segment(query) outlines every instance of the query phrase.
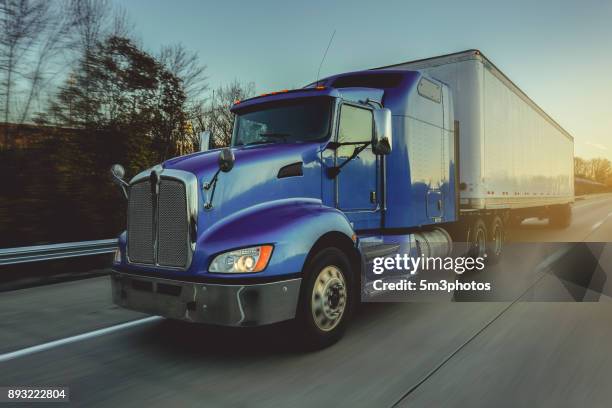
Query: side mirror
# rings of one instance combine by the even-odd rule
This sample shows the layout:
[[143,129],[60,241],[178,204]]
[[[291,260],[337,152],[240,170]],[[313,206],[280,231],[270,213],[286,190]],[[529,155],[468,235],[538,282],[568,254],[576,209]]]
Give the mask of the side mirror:
[[387,108],[382,108],[374,110],[374,132],[372,140],[372,148],[374,153],[380,155],[387,155],[391,153],[392,147],[392,117],[391,110]]
[[219,153],[218,161],[219,169],[224,172],[229,172],[233,168],[235,159],[234,155],[230,148],[225,148]]
[[123,166],[119,164],[115,164],[111,166],[110,171],[114,182],[120,186],[126,199],[128,198],[127,189],[129,185],[124,179],[125,174],[125,170]]
[[218,159],[218,163],[219,169],[215,173],[210,182],[205,183],[203,187],[205,191],[206,190],[210,190],[212,188],[210,195],[207,194],[207,200],[204,206],[205,210],[211,210],[213,207],[212,202],[214,194],[219,173],[224,172],[226,173],[232,170],[235,160],[235,156],[230,148],[223,148],[219,153]]
[[120,164],[113,164],[110,169],[111,173],[115,179],[116,180],[123,180],[123,179],[125,175],[125,171],[124,167]]
[[201,132],[199,137],[200,149],[201,152],[206,151],[210,149],[210,141],[212,137],[211,132],[209,131],[204,131],[202,132]]

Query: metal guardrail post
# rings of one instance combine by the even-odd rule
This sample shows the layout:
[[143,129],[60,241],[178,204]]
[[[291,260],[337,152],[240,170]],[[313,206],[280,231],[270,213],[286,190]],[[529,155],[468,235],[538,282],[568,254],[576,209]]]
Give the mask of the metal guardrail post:
[[114,252],[117,247],[118,243],[117,239],[108,239],[104,240],[86,241],[79,242],[44,245],[21,247],[0,249],[0,266],[15,264],[50,260],[104,254]]

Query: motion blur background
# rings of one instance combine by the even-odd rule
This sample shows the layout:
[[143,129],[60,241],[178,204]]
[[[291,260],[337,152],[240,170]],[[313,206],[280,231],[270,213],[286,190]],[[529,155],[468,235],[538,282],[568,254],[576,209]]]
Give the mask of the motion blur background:
[[313,80],[330,37],[336,31],[320,76],[383,65],[478,47],[529,95],[576,138],[576,195],[612,189],[612,104],[608,103],[612,87],[612,54],[606,51],[612,38],[612,4],[604,1],[568,2],[478,2],[439,4],[404,2],[311,2],[290,4],[285,2],[214,2],[184,1],[178,5],[165,1],[53,0],[0,0],[0,172],[4,181],[0,202],[0,248],[112,238],[125,228],[125,201],[110,180],[108,168],[117,161],[126,167],[129,177],[161,160],[198,150],[198,133],[211,129],[215,146],[228,145],[233,121],[228,109],[232,102],[260,91],[299,87]]

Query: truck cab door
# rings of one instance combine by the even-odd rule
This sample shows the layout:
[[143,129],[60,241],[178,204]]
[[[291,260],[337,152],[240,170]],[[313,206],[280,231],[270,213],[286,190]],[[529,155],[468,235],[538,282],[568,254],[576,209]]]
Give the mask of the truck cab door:
[[417,86],[418,96],[413,105],[414,114],[418,121],[413,122],[410,150],[412,154],[412,177],[422,183],[425,197],[419,197],[419,201],[425,199],[424,205],[425,215],[421,220],[431,223],[445,222],[446,201],[449,185],[450,147],[449,140],[450,133],[445,130],[445,117],[449,115],[445,110],[448,97],[447,88],[435,80],[422,76]]
[[[374,154],[370,144],[355,157],[344,165],[336,178],[336,206],[345,213],[355,229],[380,228],[380,209],[379,178],[380,159]],[[337,140],[341,145],[336,149],[335,158],[336,166],[339,166],[351,157],[355,151],[371,141],[374,123],[372,109],[348,103],[342,103],[340,110],[338,125]]]

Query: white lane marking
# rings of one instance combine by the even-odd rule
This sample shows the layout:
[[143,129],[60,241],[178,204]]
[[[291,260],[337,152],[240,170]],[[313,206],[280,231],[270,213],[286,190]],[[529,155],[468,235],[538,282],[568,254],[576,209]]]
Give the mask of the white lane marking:
[[[125,329],[156,321],[165,319],[159,316],[151,316],[146,318],[136,320],[104,328],[57,340],[29,347],[0,355],[0,362],[4,362],[21,357],[29,355],[76,342],[89,339],[119,331]],[[541,270],[548,267],[568,252],[571,246],[568,246],[557,251],[546,258],[536,268],[536,270]],[[612,212],[607,216],[612,217]],[[597,223],[602,225],[603,222]]]
[[609,196],[605,196],[601,197],[596,197],[587,199],[583,201],[575,202],[573,206],[575,208],[582,208],[587,207],[591,205],[601,203],[607,201],[612,197]]
[[72,343],[108,334],[129,328],[163,319],[164,317],[156,316],[149,317],[124,323],[92,331],[69,337],[48,342],[3,354],[0,354],[0,362],[8,361],[17,358],[44,351]]
[[591,227],[591,231],[594,231],[600,227],[605,223],[608,218],[612,218],[612,212],[609,213],[609,214],[600,221],[595,224]]
[[553,264],[567,254],[575,245],[568,243],[558,250],[554,252],[548,256],[538,264],[535,268],[536,272],[542,271],[549,268]]
[[[414,385],[398,400],[392,405],[396,407],[418,388],[423,384],[445,365],[456,355],[470,343],[500,318],[513,306],[522,298],[547,275],[543,272],[521,295],[511,302],[487,323],[468,339],[464,342],[449,355],[444,359],[418,382]],[[553,263],[569,252],[573,245],[569,245],[558,250],[546,258],[536,267],[536,272],[546,269]]]

